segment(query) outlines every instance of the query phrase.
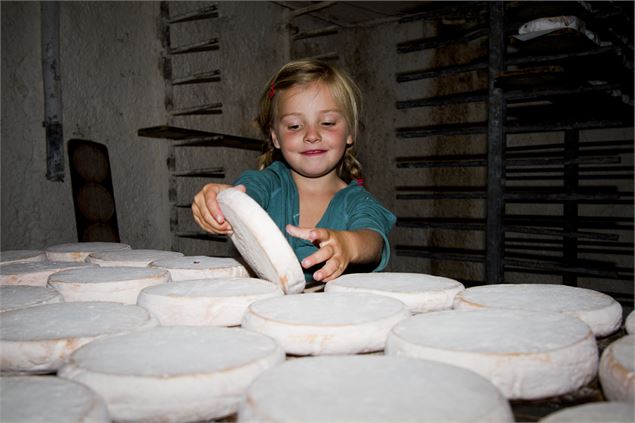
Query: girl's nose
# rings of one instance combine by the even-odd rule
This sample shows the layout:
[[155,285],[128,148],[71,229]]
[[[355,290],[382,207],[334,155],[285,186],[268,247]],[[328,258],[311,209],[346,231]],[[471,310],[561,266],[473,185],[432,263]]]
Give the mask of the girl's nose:
[[321,141],[321,137],[318,131],[311,127],[309,127],[306,132],[304,137],[304,141],[308,143],[314,143],[320,141]]

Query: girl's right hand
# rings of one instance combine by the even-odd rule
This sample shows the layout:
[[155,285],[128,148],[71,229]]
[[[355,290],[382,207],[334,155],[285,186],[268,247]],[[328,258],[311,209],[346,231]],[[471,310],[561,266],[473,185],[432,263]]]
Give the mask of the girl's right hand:
[[231,185],[210,183],[205,185],[195,196],[192,205],[192,210],[194,219],[199,226],[205,231],[216,234],[228,235],[232,233],[232,226],[226,221],[217,201],[217,195],[223,190],[230,188],[236,188],[245,193],[247,189],[242,185],[232,187]]

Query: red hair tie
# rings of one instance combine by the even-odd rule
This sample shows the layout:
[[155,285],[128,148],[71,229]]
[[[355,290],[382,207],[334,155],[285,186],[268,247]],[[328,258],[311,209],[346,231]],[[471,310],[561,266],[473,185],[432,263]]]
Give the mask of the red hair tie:
[[275,82],[272,82],[268,93],[268,96],[271,100],[275,95]]
[[355,180],[359,186],[363,186],[364,184],[364,179],[362,178],[357,178],[359,179],[355,179]]

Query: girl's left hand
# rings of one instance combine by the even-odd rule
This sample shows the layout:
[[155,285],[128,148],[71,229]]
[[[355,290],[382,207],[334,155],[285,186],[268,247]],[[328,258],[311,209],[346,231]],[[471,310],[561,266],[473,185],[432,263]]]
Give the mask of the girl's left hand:
[[313,278],[317,281],[328,282],[338,277],[344,272],[351,261],[352,257],[351,247],[349,238],[350,234],[349,231],[338,231],[321,228],[303,228],[291,225],[287,225],[286,230],[292,236],[310,241],[319,248],[319,250],[302,260],[301,265],[305,269],[324,262],[324,266],[313,274]]

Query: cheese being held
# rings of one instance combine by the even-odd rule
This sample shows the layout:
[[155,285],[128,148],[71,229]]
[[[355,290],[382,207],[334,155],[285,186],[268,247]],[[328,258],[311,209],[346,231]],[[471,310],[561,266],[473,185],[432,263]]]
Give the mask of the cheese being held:
[[278,227],[264,209],[254,200],[246,194],[233,188],[221,191],[217,196],[218,204],[227,220],[232,226],[231,240],[244,259],[259,277],[280,286],[285,294],[296,294],[302,292],[305,286],[305,280],[303,271],[293,250]]
[[273,340],[265,336],[238,328],[174,326],[170,327],[159,327],[134,333],[97,340],[77,350],[70,359],[59,371],[59,376],[85,384],[103,397],[107,404],[112,418],[116,421],[159,421],[164,422],[207,421],[234,413],[246,389],[257,376],[267,369],[284,361],[284,353]]

